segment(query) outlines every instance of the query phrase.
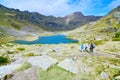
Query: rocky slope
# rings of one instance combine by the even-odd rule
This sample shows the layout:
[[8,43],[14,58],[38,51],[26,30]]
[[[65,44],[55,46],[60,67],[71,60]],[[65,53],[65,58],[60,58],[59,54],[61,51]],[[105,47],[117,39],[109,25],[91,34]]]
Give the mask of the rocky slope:
[[[114,38],[116,34],[118,34],[120,31],[120,6],[119,6],[113,10],[108,14],[99,20],[95,22],[93,22],[86,24],[80,28],[79,28],[76,29],[67,33],[70,34],[70,37],[74,37],[75,38],[76,36],[76,39],[91,40],[89,39],[93,38],[91,39],[99,37],[99,38],[106,39],[104,38],[109,39]],[[83,38],[80,38],[81,37]]]
[[65,23],[70,25],[71,26],[78,26],[79,24],[79,26],[90,22],[95,21],[101,18],[101,16],[91,16],[93,15],[89,16],[86,16],[84,15],[80,12],[75,12],[71,14],[66,16],[65,19]]

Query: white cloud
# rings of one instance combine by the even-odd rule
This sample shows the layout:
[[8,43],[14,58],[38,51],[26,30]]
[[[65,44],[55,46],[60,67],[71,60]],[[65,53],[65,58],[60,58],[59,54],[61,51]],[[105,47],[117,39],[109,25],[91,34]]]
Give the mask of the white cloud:
[[28,1],[22,0],[9,0],[7,1],[8,3],[7,7],[8,6],[9,7],[18,9],[23,10],[28,10],[32,12],[34,12],[32,11],[38,12],[42,14],[49,15],[61,16],[65,14],[62,14],[65,12],[66,14],[68,10],[69,12],[70,8],[70,6],[66,3],[70,0],[26,0]]
[[83,10],[88,9],[86,8],[91,5],[88,4],[90,4],[92,0],[77,0],[77,4],[78,2],[77,6],[76,4],[73,4],[71,5],[67,3],[71,0],[25,0],[27,1],[23,0],[6,0],[7,4],[8,3],[7,7],[15,8],[18,9],[23,10],[27,10],[33,12],[38,12],[45,15],[49,15],[60,16],[64,16],[73,12],[78,11],[85,11]]
[[113,0],[107,7],[107,9],[113,9],[117,7],[118,6],[120,6],[120,0]]
[[[102,6],[103,2],[102,4],[101,0],[5,0],[4,2],[8,5],[4,5],[11,8],[14,8],[19,9],[23,11],[23,10],[27,10],[31,12],[38,12],[45,15],[49,15],[60,16],[64,16],[73,12],[78,11],[82,11],[84,13],[88,14],[92,14],[92,10],[94,14],[94,10],[97,10],[96,7],[101,6]],[[113,0],[112,3],[109,4],[107,8],[108,9],[112,8],[112,9],[116,7],[118,4],[119,6],[120,0]],[[70,1],[74,3],[69,4]],[[87,13],[88,12],[90,13]]]

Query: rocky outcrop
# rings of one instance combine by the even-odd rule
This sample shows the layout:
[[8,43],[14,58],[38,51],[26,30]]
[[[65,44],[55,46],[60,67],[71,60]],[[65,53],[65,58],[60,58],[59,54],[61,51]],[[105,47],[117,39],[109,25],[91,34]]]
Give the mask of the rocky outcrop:
[[14,76],[8,80],[38,80],[39,78],[39,68],[37,67],[32,67],[24,71],[13,73]]

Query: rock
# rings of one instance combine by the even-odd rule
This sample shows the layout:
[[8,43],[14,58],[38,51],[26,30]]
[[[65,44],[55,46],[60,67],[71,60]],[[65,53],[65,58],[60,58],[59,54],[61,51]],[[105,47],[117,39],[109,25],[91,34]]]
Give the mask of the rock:
[[0,53],[2,53],[6,54],[7,52],[7,50],[1,49],[0,48]]
[[32,67],[26,70],[21,72],[17,72],[13,74],[14,76],[10,79],[8,80],[38,80],[39,78],[39,71],[38,67]]
[[33,50],[28,52],[22,53],[25,54],[34,53],[36,55],[44,55],[48,53],[41,51],[43,50],[37,49],[35,50]]
[[111,69],[112,68],[120,69],[120,66],[110,65]]
[[120,80],[120,76],[116,76],[114,80]]
[[64,50],[64,48],[57,47],[52,50],[55,52],[60,52]]
[[21,64],[28,61],[28,58],[19,58],[19,59],[13,62],[12,64]]
[[65,60],[59,63],[58,66],[72,73],[77,74],[78,73],[78,69],[77,65],[76,65],[74,60],[72,59],[65,59]]
[[4,22],[7,22],[9,20],[5,18],[4,17]]
[[8,50],[7,53],[9,54],[13,54],[18,52],[15,50]]
[[108,74],[105,72],[101,72],[101,76],[103,79],[107,79],[108,80],[109,78],[109,74]]
[[9,65],[0,67],[0,79],[4,77],[9,74],[10,74],[17,69],[21,67],[21,64],[17,64],[13,65]]
[[15,50],[9,50],[9,52],[18,52]]
[[30,63],[34,66],[39,66],[40,67],[45,71],[50,67],[58,62],[57,61],[57,60],[50,57],[46,55],[41,56],[32,57],[27,61]]
[[96,36],[95,40],[99,41],[104,39],[101,37],[97,37]]

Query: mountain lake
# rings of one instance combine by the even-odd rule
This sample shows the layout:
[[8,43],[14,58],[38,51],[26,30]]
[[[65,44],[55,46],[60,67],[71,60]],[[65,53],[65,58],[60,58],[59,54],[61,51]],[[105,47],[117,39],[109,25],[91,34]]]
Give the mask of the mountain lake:
[[67,36],[63,35],[55,35],[51,36],[44,36],[40,37],[36,40],[32,41],[20,40],[13,41],[16,43],[21,44],[28,44],[26,45],[35,44],[62,44],[60,43],[64,44],[73,43],[78,43],[78,41],[73,39],[67,38]]

